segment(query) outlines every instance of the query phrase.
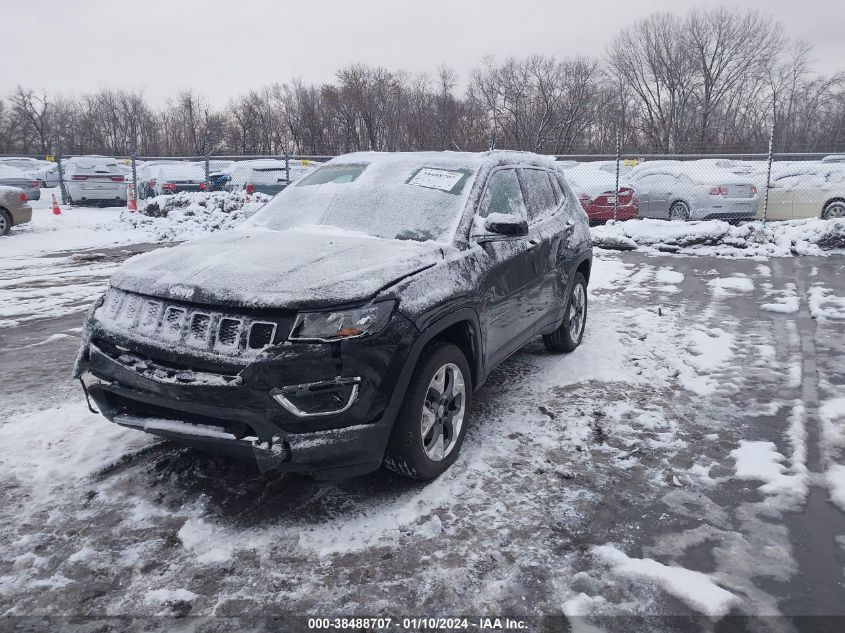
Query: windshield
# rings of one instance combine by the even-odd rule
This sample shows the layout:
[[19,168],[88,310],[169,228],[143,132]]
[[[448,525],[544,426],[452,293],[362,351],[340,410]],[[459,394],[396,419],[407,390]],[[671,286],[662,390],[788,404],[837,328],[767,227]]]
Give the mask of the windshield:
[[252,224],[275,230],[283,230],[307,225],[330,226],[388,239],[434,240],[443,236],[452,228],[465,205],[477,168],[449,162],[425,161],[419,158],[393,158],[369,163],[352,163],[329,164],[318,169],[281,193],[251,219]]

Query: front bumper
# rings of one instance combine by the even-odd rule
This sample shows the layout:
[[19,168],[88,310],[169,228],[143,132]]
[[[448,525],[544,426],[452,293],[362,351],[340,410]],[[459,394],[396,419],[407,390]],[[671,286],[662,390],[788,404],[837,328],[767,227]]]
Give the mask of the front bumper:
[[[272,470],[305,472],[325,477],[346,477],[375,470],[381,464],[396,412],[389,407],[403,365],[417,332],[412,323],[397,313],[382,331],[371,337],[326,344],[280,344],[242,367],[220,365],[219,371],[205,359],[190,359],[183,353],[159,349],[104,330],[90,322],[77,371],[82,376],[91,398],[108,420],[202,449],[257,463],[261,471]],[[344,388],[354,386],[356,394],[317,416],[299,414],[282,404],[283,394],[292,399],[303,395],[301,387],[313,384],[333,386],[339,378]],[[203,371],[178,369],[201,363]]]

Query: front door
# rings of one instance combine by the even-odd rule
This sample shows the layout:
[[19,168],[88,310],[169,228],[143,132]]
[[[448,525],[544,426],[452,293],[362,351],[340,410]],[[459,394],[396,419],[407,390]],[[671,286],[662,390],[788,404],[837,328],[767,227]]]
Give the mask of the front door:
[[[478,260],[486,269],[481,289],[481,319],[484,336],[484,349],[487,367],[494,365],[524,345],[533,334],[533,324],[521,305],[522,297],[528,286],[535,282],[537,277],[534,258],[534,250],[537,244],[530,236],[507,238],[484,239],[480,244],[485,254]],[[515,168],[502,168],[493,172],[488,181],[479,206],[477,223],[483,225],[484,218],[493,213],[500,213],[528,218],[526,208]]]

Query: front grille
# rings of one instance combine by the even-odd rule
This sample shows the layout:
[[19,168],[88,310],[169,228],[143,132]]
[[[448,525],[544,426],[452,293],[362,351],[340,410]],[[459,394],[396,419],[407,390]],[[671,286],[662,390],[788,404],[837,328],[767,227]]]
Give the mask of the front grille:
[[196,349],[223,355],[254,355],[271,345],[283,342],[293,323],[293,313],[271,319],[249,315],[237,315],[174,302],[154,299],[115,289],[110,289],[102,307],[95,313],[96,319],[104,325],[134,336],[140,334],[151,342],[160,341],[171,345],[175,343],[184,344]]

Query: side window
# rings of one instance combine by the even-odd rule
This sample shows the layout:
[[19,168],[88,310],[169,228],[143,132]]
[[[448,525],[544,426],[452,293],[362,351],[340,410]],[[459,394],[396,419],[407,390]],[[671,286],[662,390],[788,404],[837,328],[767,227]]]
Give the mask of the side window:
[[494,172],[489,180],[480,205],[479,215],[484,218],[493,213],[500,213],[527,217],[524,201],[515,169],[505,169]]
[[552,177],[556,185],[556,189],[562,191],[562,197],[565,201],[567,205],[567,209],[570,214],[575,210],[583,213],[583,209],[580,202],[570,186],[562,176],[558,175]]
[[520,172],[523,182],[527,199],[528,219],[529,223],[537,220],[557,207],[555,196],[546,171],[538,169],[521,169]]

